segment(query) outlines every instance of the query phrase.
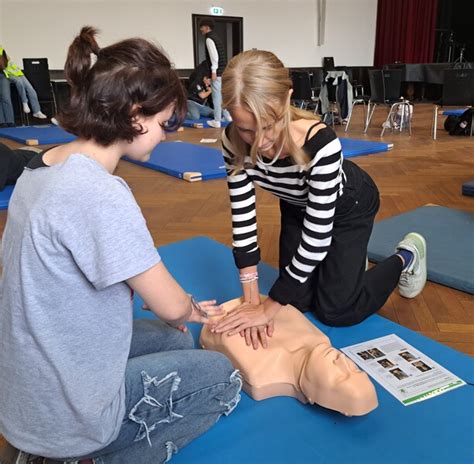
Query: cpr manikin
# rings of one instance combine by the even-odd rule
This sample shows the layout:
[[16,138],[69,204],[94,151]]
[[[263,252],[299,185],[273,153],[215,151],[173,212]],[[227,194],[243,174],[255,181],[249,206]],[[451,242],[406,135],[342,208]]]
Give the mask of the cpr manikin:
[[[274,335],[268,338],[268,347],[255,350],[252,346],[247,346],[244,337],[237,335],[229,336],[225,333],[212,333],[209,327],[204,325],[199,342],[203,348],[221,352],[229,358],[235,367],[241,371],[244,381],[244,389],[254,400],[261,400],[276,396],[292,396],[304,403],[317,404],[349,416],[367,414],[379,405],[374,387],[366,374],[358,369],[356,365],[342,353],[331,346],[329,339],[298,310],[290,305],[280,308],[274,319]],[[242,303],[237,299],[223,304],[226,315]]]

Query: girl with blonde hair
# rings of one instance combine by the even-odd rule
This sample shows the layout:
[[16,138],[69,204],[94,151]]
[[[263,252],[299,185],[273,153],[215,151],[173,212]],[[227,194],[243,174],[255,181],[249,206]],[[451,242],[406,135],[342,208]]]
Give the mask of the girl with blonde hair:
[[[426,281],[426,245],[422,235],[410,233],[398,244],[395,254],[366,272],[367,247],[376,214],[379,208],[379,193],[374,182],[366,172],[350,161],[344,159],[340,142],[333,130],[309,113],[291,106],[292,83],[288,70],[273,53],[266,51],[246,51],[232,58],[223,74],[223,104],[230,111],[233,121],[223,133],[222,140],[232,211],[234,258],[240,274],[245,302],[240,309],[223,319],[212,329],[217,332],[240,333],[256,350],[260,343],[266,348],[267,337],[273,334],[273,318],[283,305],[291,304],[303,311],[310,310],[324,323],[335,327],[357,324],[381,308],[397,284],[403,297],[412,298],[421,292]],[[257,266],[260,259],[257,235],[255,184],[277,196],[280,202],[281,226],[279,249],[280,274],[264,303],[260,303]]]

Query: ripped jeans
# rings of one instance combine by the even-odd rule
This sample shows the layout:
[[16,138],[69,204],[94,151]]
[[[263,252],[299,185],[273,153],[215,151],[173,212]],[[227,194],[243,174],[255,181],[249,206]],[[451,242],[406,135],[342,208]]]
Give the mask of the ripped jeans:
[[194,349],[194,343],[190,333],[183,333],[157,320],[139,320],[134,322],[134,328],[129,359],[126,370],[126,412],[118,438],[101,450],[86,458],[93,458],[96,464],[146,464],[168,462],[177,451],[202,434],[215,424],[222,414],[229,415],[239,402],[242,383],[240,375],[225,356],[216,352]]

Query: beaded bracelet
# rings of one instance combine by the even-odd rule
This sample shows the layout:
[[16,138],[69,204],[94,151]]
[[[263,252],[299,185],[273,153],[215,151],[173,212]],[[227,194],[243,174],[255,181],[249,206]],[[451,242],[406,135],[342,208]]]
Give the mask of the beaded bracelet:
[[258,280],[258,272],[254,272],[252,273],[246,273],[240,274],[240,282],[243,283],[247,283],[252,282]]

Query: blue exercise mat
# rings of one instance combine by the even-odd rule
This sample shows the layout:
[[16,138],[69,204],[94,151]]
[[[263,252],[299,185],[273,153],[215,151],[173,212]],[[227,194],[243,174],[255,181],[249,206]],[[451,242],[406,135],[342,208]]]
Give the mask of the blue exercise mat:
[[1,191],[0,192],[0,210],[7,209],[13,190],[14,186],[12,185],[8,185]]
[[460,116],[469,108],[463,108],[465,109],[459,109],[446,110],[441,114],[448,116]]
[[393,144],[373,141],[353,139],[349,138],[340,138],[341,145],[344,158],[348,158],[365,155],[389,151],[393,148]]
[[[207,129],[213,128],[206,123],[212,119],[208,118],[202,117],[198,120],[186,119],[185,120],[182,125],[182,126],[186,127],[195,128],[209,128]],[[228,121],[221,121],[221,127],[223,128],[228,126],[230,122]]]
[[[471,463],[474,455],[472,418],[474,401],[473,387],[468,385],[429,400],[409,406],[404,406],[375,382],[380,407],[365,417],[346,417],[340,414],[317,406],[303,405],[293,398],[281,397],[256,402],[243,392],[240,403],[230,416],[221,418],[216,425],[173,457],[173,463],[213,464],[232,463],[267,464],[333,464],[378,464],[413,463],[422,464]],[[187,292],[194,294],[198,300],[215,298],[221,302],[240,296],[241,289],[231,250],[224,245],[204,237],[199,237],[161,247],[159,251],[168,269]],[[357,326],[345,328],[329,328],[308,315],[309,319],[331,338],[333,345],[339,348],[394,333],[467,382],[474,382],[474,364],[472,358],[418,334],[375,314]],[[262,262],[259,266],[259,285],[262,293],[267,293],[277,276],[277,271]],[[141,300],[135,298],[135,318],[154,317],[150,312],[141,310]],[[198,339],[200,325],[190,324],[193,335]]]
[[369,260],[379,262],[392,255],[397,244],[406,234],[413,231],[421,233],[425,237],[427,244],[428,279],[435,282],[473,294],[474,290],[474,214],[464,211],[437,206],[425,206],[376,223],[369,242],[368,251]]
[[127,157],[122,158],[138,165],[162,172],[191,182],[195,181],[216,179],[226,177],[225,166],[221,151],[217,149],[183,142],[161,142],[153,151],[148,161],[144,162],[134,161]]
[[23,126],[3,128],[0,129],[0,137],[6,138],[14,141],[28,145],[36,145],[57,144],[66,143],[75,140],[77,137],[67,132],[63,129],[54,125],[40,125],[38,126]]

